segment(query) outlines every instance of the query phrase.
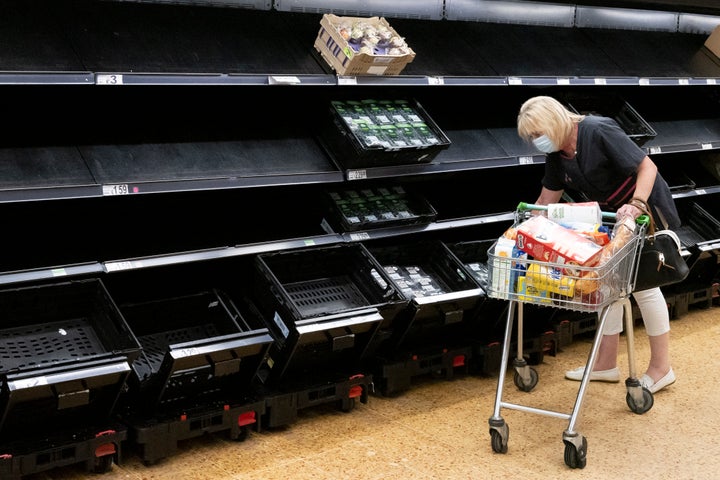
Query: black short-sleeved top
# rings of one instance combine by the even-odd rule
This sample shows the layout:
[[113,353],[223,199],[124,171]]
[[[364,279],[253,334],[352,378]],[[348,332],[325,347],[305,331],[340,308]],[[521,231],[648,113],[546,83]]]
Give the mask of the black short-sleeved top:
[[[634,192],[637,168],[647,154],[635,144],[613,119],[589,114],[579,123],[575,157],[571,159],[563,158],[558,151],[546,156],[545,173],[542,182],[543,186],[554,191],[571,189],[583,196],[582,201],[598,201],[604,210],[615,210],[632,198]],[[678,228],[681,223],[672,195],[666,182],[658,172],[653,189],[648,201],[657,224],[658,228]]]

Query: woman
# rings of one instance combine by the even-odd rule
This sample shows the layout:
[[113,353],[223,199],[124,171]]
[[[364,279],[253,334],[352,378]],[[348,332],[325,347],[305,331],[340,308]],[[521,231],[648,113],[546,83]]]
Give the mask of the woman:
[[[658,228],[677,229],[681,223],[668,185],[658,172],[655,164],[627,135],[613,119],[600,116],[575,114],[554,98],[547,96],[536,96],[528,100],[521,106],[517,122],[519,136],[547,155],[541,192],[536,203],[544,205],[560,202],[566,188],[581,196],[575,201],[597,201],[604,211],[616,211],[618,217],[629,216],[635,219],[645,211],[651,211]],[[669,345],[669,312],[660,287],[632,293],[639,307],[649,339],[651,354],[647,369],[640,381],[652,394],[675,382],[676,378],[670,362]],[[589,380],[616,382],[620,381],[620,372],[617,366],[619,335],[623,327],[623,306],[615,304],[610,308],[593,371]],[[582,379],[585,366],[566,372],[566,378],[578,381]]]

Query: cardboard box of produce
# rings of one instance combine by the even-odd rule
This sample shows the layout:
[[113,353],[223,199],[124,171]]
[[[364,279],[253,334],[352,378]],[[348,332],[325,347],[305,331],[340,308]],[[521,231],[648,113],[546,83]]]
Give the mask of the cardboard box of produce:
[[320,22],[321,26],[314,45],[324,60],[340,75],[352,76],[359,75],[397,75],[414,59],[415,53],[405,42],[404,38],[399,35],[383,17],[342,17],[331,14],[324,14]]

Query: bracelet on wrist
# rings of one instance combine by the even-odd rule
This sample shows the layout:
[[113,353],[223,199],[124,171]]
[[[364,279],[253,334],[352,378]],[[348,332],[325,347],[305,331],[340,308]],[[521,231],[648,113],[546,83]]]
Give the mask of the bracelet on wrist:
[[628,203],[629,204],[639,209],[644,213],[649,213],[650,209],[649,210],[649,205],[643,200],[637,197],[632,197]]

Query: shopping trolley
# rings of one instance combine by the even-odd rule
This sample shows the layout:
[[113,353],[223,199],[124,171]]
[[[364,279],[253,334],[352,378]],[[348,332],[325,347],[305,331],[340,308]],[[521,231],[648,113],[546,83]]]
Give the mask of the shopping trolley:
[[[539,261],[535,259],[500,255],[496,252],[497,240],[488,250],[488,297],[509,300],[509,305],[494,410],[489,420],[492,450],[497,453],[507,453],[509,428],[501,414],[501,409],[511,409],[569,420],[567,428],[563,433],[565,463],[572,468],[584,468],[586,464],[587,444],[586,438],[575,430],[599,347],[607,315],[612,305],[619,302],[623,307],[628,354],[629,376],[625,382],[627,390],[626,401],[632,412],[640,414],[647,412],[653,405],[653,394],[642,385],[636,375],[635,366],[632,311],[629,296],[634,286],[637,262],[648,218],[644,216],[637,219],[635,231],[626,243],[601,264],[591,267]],[[507,402],[503,400],[504,383],[508,366],[514,320],[517,312],[517,353],[513,362],[515,387],[528,393],[537,385],[538,375],[535,369],[529,366],[523,355],[523,307],[525,303],[598,314],[599,321],[572,412],[566,413]],[[546,210],[544,206],[520,203],[516,211],[514,229],[530,218],[533,211]],[[603,212],[603,225],[611,229],[614,225],[615,214]],[[590,281],[595,283],[578,283],[582,281]]]

